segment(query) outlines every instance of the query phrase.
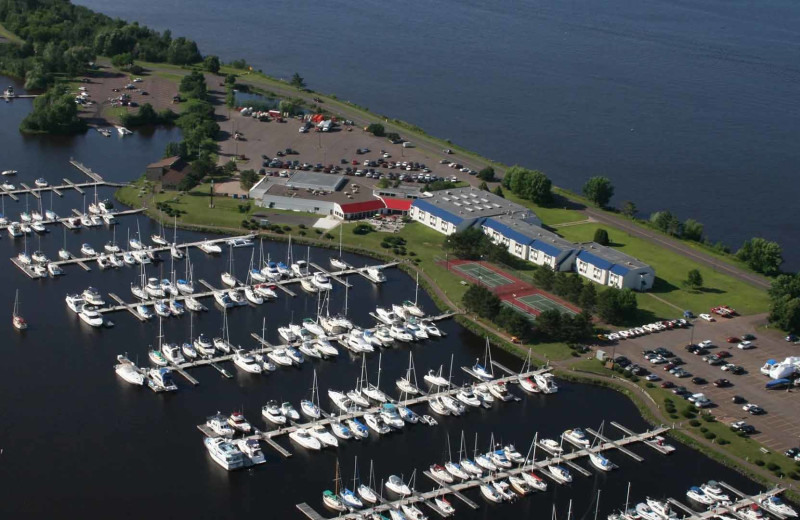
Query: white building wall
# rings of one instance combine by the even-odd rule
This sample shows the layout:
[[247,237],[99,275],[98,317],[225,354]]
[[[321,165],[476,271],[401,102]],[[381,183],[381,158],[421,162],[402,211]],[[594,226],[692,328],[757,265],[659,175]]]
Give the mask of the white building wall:
[[575,265],[575,269],[578,274],[595,282],[604,285],[608,284],[607,283],[609,271],[607,270],[601,269],[579,258],[576,258]]

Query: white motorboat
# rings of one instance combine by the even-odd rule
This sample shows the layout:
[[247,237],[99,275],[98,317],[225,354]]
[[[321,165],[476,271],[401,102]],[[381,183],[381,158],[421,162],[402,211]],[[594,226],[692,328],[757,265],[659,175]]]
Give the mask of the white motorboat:
[[88,287],[87,289],[83,291],[82,296],[87,303],[98,306],[102,306],[106,303],[102,297],[98,290],[92,287]]
[[206,240],[197,247],[204,252],[208,254],[221,254],[222,250],[220,246],[215,243]]
[[291,359],[294,364],[299,365],[304,362],[304,356],[300,351],[293,347],[289,346],[285,350],[287,356]]
[[348,412],[354,405],[345,393],[330,389],[328,391],[328,396],[331,400],[340,410],[344,412]]
[[648,504],[644,503],[638,503],[635,507],[636,514],[643,520],[662,520],[661,516],[651,509]]
[[376,307],[376,314],[375,314],[380,321],[387,325],[391,325],[396,322],[400,321],[400,317],[392,311],[386,308],[382,307]]
[[774,496],[763,499],[760,503],[763,508],[768,512],[786,517],[797,517],[798,515],[796,510],[791,506],[782,501],[778,496]]
[[206,426],[215,433],[220,436],[227,437],[233,436],[235,432],[231,426],[229,425],[225,416],[218,412],[217,414],[207,418]]
[[253,356],[241,349],[236,352],[233,358],[233,361],[236,366],[249,373],[260,374],[262,371],[262,366],[258,363],[256,361]]
[[462,468],[469,473],[475,476],[483,476],[483,469],[475,462],[470,459],[466,458],[462,458],[460,462]]
[[290,421],[299,421],[300,417],[298,412],[289,401],[281,403],[281,413]]
[[507,385],[503,382],[492,382],[487,384],[489,389],[490,393],[498,399],[505,402],[513,399],[513,396],[509,393],[507,389]]
[[338,439],[324,426],[320,424],[312,426],[309,430],[309,434],[318,440],[323,446],[330,447],[338,447]]
[[401,508],[404,514],[408,520],[426,520],[429,518],[424,515],[422,511],[413,504],[411,503],[402,503]]
[[18,222],[11,222],[7,227],[8,234],[12,238],[23,236],[23,232],[21,226]]
[[692,486],[687,490],[686,495],[688,498],[700,504],[707,505],[712,505],[716,502],[712,498],[703,492],[700,488],[696,486]]
[[195,298],[190,296],[184,299],[184,303],[189,310],[195,312],[199,312],[207,309]]
[[289,434],[289,437],[296,442],[307,449],[314,450],[319,450],[323,447],[318,439],[311,435],[309,431],[304,428],[300,428]]
[[529,393],[539,393],[540,389],[534,380],[529,377],[519,377],[518,382],[523,390]]
[[591,445],[590,441],[583,431],[579,428],[566,430],[562,435],[564,439],[582,448],[587,448]]
[[717,502],[731,502],[731,499],[729,495],[725,493],[723,489],[718,482],[712,480],[700,486],[700,489],[707,495]]
[[304,260],[299,260],[291,264],[291,269],[292,275],[299,278],[306,277],[310,275],[308,263]]
[[514,463],[521,464],[525,462],[525,457],[519,452],[518,452],[513,444],[508,444],[503,447],[503,450],[507,459]]
[[333,289],[332,283],[327,275],[320,272],[316,272],[313,276],[312,280],[315,286],[321,291],[328,291]]
[[568,470],[559,465],[551,465],[547,467],[547,469],[553,478],[558,482],[563,484],[572,482],[572,476]]
[[668,502],[656,500],[649,497],[646,498],[646,503],[650,508],[653,511],[658,515],[664,520],[667,520],[673,517],[674,515]]
[[388,346],[392,344],[394,339],[391,334],[390,329],[384,326],[379,326],[375,329],[374,336],[380,340],[383,345]]
[[306,318],[302,320],[302,327],[304,328],[316,336],[325,336],[325,332],[321,325],[317,321],[312,318]]
[[431,398],[428,403],[430,408],[437,414],[442,415],[449,415],[450,411],[443,401],[442,401],[440,396],[436,396]]
[[397,406],[391,403],[386,403],[381,406],[380,413],[381,418],[386,424],[395,429],[401,429],[405,426],[405,422],[401,416]]
[[555,393],[558,391],[558,387],[554,380],[552,373],[546,373],[534,374],[534,380],[538,386],[541,392],[546,394]]
[[738,511],[740,517],[746,520],[766,520],[767,518],[762,511],[758,505],[754,504],[750,504],[750,506],[742,509]]
[[[19,170],[15,170],[11,169],[9,170],[5,170],[0,173],[3,176],[12,176],[17,174]],[[8,96],[10,97],[15,95],[13,87],[9,86],[4,92],[3,94],[4,96]]]
[[473,391],[476,396],[481,399],[484,404],[490,406],[494,401],[494,397],[490,391],[488,385],[484,384],[478,384],[473,387]]
[[214,298],[217,304],[218,304],[223,308],[229,308],[234,306],[234,303],[226,292],[222,291],[214,291]]
[[142,264],[150,264],[151,260],[146,251],[142,250],[135,250],[130,252],[137,263]]
[[165,343],[162,347],[162,352],[165,358],[170,362],[177,365],[185,362],[186,361],[181,351],[181,347],[176,344],[172,343]]
[[262,415],[265,419],[274,424],[281,425],[285,425],[287,421],[286,417],[282,414],[279,406],[276,401],[271,401],[266,405],[262,407]]
[[154,309],[156,314],[161,317],[169,317],[171,314],[168,303],[164,300],[159,300],[154,303]]
[[106,252],[116,254],[121,252],[121,251],[120,247],[116,244],[116,242],[109,241],[104,245],[104,249]]
[[442,332],[432,321],[423,320],[418,324],[425,330],[429,337],[440,337],[444,334]]
[[291,366],[293,363],[292,359],[287,355],[286,349],[280,348],[273,350],[267,354],[268,358],[273,361],[276,365],[285,366]]
[[211,340],[208,339],[205,335],[201,333],[198,337],[194,339],[193,344],[196,350],[200,355],[205,356],[212,356],[216,354],[216,350]]
[[503,497],[498,493],[494,486],[489,483],[484,483],[480,485],[480,491],[483,496],[488,500],[495,503],[499,503],[503,501]]
[[45,188],[49,186],[49,185],[48,181],[43,178],[37,178],[34,183],[37,187],[41,188]]
[[425,381],[432,386],[439,387],[448,387],[450,384],[447,379],[441,376],[441,368],[439,373],[438,373],[431,369],[424,377]]
[[325,339],[319,338],[313,342],[315,347],[320,353],[324,357],[333,357],[338,356],[339,353],[338,350]]
[[86,323],[93,327],[100,327],[104,324],[104,320],[101,314],[92,306],[84,305],[80,312],[78,314],[80,319]]
[[144,385],[145,378],[143,373],[129,360],[124,356],[118,355],[119,364],[115,366],[115,373],[128,383],[140,386]]
[[46,229],[44,225],[40,222],[35,222],[31,223],[31,229],[37,233],[45,233]]
[[194,347],[190,342],[184,342],[181,347],[182,352],[185,357],[192,360],[198,358],[198,353]]
[[258,440],[250,438],[234,440],[234,443],[245,456],[249,459],[251,464],[256,465],[261,464],[266,462],[266,458],[262,451]]
[[68,295],[64,298],[69,309],[76,313],[80,312],[85,302],[81,295],[74,294],[72,295]]
[[368,427],[380,435],[383,435],[391,432],[391,429],[383,420],[378,414],[370,413],[366,413],[363,417]]
[[233,248],[250,247],[254,245],[253,241],[248,237],[243,236],[241,237],[237,237],[229,239],[225,242]]
[[38,263],[44,264],[49,262],[49,260],[45,254],[41,251],[36,250],[31,256],[32,261]]
[[204,443],[213,460],[225,469],[229,471],[238,469],[244,466],[244,454],[231,442],[222,438],[205,438]]
[[402,342],[411,342],[415,339],[414,335],[398,322],[391,325],[389,329],[389,334],[391,338]]
[[417,323],[413,317],[404,324],[405,329],[412,335],[415,340],[421,340],[428,339],[428,335],[424,328]]
[[97,253],[91,245],[87,243],[83,243],[80,249],[80,250],[82,254],[86,257],[92,257],[97,256]]
[[488,455],[485,454],[475,455],[475,461],[477,465],[486,470],[492,472],[497,471],[497,467],[492,461]]
[[560,454],[563,450],[561,446],[556,440],[546,438],[539,440],[539,444],[547,451],[553,454]]
[[602,471],[609,471],[613,470],[616,466],[608,459],[601,454],[600,453],[590,452],[589,457],[591,464]]
[[481,401],[475,395],[470,387],[465,387],[460,390],[456,395],[456,399],[469,406],[478,407],[481,405]]
[[137,314],[142,318],[146,320],[150,319],[152,316],[152,314],[149,309],[146,305],[140,304],[141,305],[137,305],[135,309]]
[[63,274],[63,270],[57,265],[53,263],[48,263],[47,266],[47,270],[50,275],[54,277],[58,276]]
[[541,477],[535,473],[531,471],[532,472],[525,472],[521,473],[522,476],[526,483],[532,488],[541,491],[547,491],[547,482]]
[[165,293],[158,278],[152,277],[148,278],[147,282],[144,288],[146,293],[153,298],[165,298]]
[[267,284],[256,284],[253,288],[256,294],[262,298],[271,300],[277,298],[277,294],[274,287]]
[[411,494],[411,490],[408,485],[404,483],[402,479],[396,475],[390,475],[385,483],[385,487],[391,491],[399,495],[403,496],[407,496]]
[[493,486],[498,493],[504,500],[509,501],[513,500],[515,497],[511,490],[509,483],[504,480],[495,480],[491,482]]
[[448,395],[444,394],[439,396],[441,403],[452,413],[457,416],[465,413],[466,409],[464,406],[455,399]]
[[17,255],[17,260],[18,258],[19,262],[25,265],[29,265],[33,262],[32,261],[31,257],[26,252],[22,252]]
[[292,330],[290,326],[278,327],[278,332],[281,338],[287,343],[291,343],[300,339],[296,335]]
[[365,274],[368,279],[375,283],[382,283],[386,281],[386,277],[381,268],[377,266],[372,266],[366,268]]

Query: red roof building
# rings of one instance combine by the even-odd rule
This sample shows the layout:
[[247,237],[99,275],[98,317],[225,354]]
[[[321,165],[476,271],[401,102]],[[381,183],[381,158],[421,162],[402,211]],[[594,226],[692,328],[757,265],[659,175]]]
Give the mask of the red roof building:
[[398,212],[407,213],[415,199],[402,199],[386,197],[381,197],[384,203],[386,208],[390,212]]

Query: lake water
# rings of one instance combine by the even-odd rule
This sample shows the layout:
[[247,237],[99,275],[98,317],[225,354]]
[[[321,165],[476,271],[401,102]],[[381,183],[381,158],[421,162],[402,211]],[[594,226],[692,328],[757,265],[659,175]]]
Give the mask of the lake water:
[[[294,456],[287,460],[265,447],[268,463],[256,469],[227,473],[210,459],[195,426],[217,411],[241,410],[259,429],[266,427],[259,410],[270,398],[295,402],[309,395],[313,370],[317,370],[325,408],[331,409],[325,395],[328,388],[352,389],[360,372],[360,360],[343,352],[335,361],[309,362],[299,369],[282,369],[267,377],[237,373],[228,380],[209,367],[192,370],[200,385],[194,388],[177,375],[180,390],[175,395],[159,395],[123,382],[111,370],[120,352],[146,366],[148,348],[156,344],[157,322],[141,323],[125,313],[110,315],[115,327],[99,330],[89,328],[67,309],[63,297],[91,286],[133,300],[128,287],[137,279],[137,269],[86,272],[73,265],[59,279],[30,280],[5,259],[6,267],[0,271],[3,346],[0,353],[4,374],[0,381],[0,508],[5,518],[101,518],[132,519],[154,514],[175,518],[240,518],[257,514],[275,518],[300,518],[294,504],[308,502],[321,511],[321,491],[331,487],[337,457],[345,479],[352,479],[355,456],[365,477],[372,459],[378,480],[394,473],[407,476],[445,458],[448,436],[456,452],[463,430],[470,452],[477,433],[480,449],[486,449],[491,432],[497,441],[512,442],[524,450],[535,432],[551,438],[574,426],[597,428],[602,421],[615,420],[639,432],[647,427],[627,398],[607,389],[567,383],[557,395],[528,397],[459,418],[444,418],[436,429],[419,425],[379,440],[374,437],[313,455],[291,445]],[[616,452],[609,455],[621,468],[616,473],[577,478],[570,487],[550,485],[550,491],[505,506],[487,506],[475,491],[466,493],[482,505],[476,512],[456,503],[459,519],[505,519],[549,515],[554,503],[563,517],[571,499],[576,518],[593,518],[596,492],[602,489],[601,516],[623,505],[627,481],[634,481],[632,499],[641,500],[646,496],[682,496],[688,486],[715,477],[751,493],[757,489],[753,483],[684,446],[668,458],[641,446],[632,448],[647,459],[639,464]],[[14,181],[30,183],[41,175],[53,184],[63,178],[80,181],[83,175],[66,163],[72,155],[112,180],[130,179],[176,135],[168,131],[104,138],[95,132],[73,138],[23,137],[15,130],[29,102],[0,104],[2,159],[22,172]],[[447,338],[383,351],[381,386],[394,395],[393,381],[404,373],[411,350],[420,378],[429,368],[448,367],[453,355],[453,380],[459,384],[468,377],[457,368],[483,355],[483,341],[451,320],[442,322]],[[277,327],[312,315],[316,309],[316,299],[302,294],[292,300],[284,295],[260,308],[242,307],[229,312],[231,342],[253,348],[252,332],[259,332],[266,317],[268,340],[278,343]],[[387,282],[378,288],[361,277],[350,276],[349,313],[362,327],[373,324],[367,313],[376,306],[413,298],[415,285],[407,275],[390,268]],[[40,249],[53,258],[64,242],[61,227],[41,237],[12,240],[4,232],[0,241],[0,258],[11,258],[24,249]],[[211,258],[193,249],[194,275],[219,286],[219,274],[227,268],[227,257]],[[106,227],[66,233],[67,248],[75,253],[84,241],[99,249],[114,236]],[[159,230],[158,224],[146,218],[123,217],[115,230],[118,243],[139,230],[144,238]],[[210,311],[194,318],[194,334],[216,335],[221,330],[222,314],[209,302]],[[186,317],[164,320],[165,341],[181,342],[190,337],[190,318]],[[21,312],[31,325],[24,333],[13,331],[10,318],[15,288],[20,290]],[[51,204],[61,216],[85,203],[81,196],[70,190]],[[296,247],[293,254],[326,265],[329,251]],[[235,272],[243,277],[253,249],[235,250]],[[263,247],[273,260],[287,258],[287,244],[268,242]],[[344,306],[344,289],[337,285],[332,293],[332,312]],[[5,203],[5,215],[16,217],[27,201]],[[378,378],[378,356],[370,356],[367,365],[372,382]],[[170,261],[149,268],[147,274],[168,276]],[[516,369],[521,362],[497,351],[494,358]],[[178,230],[178,241],[197,241],[202,235]],[[370,259],[347,254],[350,263],[362,265]],[[429,298],[421,293],[420,300],[425,309],[435,309]],[[432,486],[419,475],[417,489],[426,490]],[[38,202],[32,198],[27,203],[32,210]],[[182,261],[175,268],[183,274]]]
[[750,236],[765,236],[783,244],[788,269],[800,268],[800,236],[796,231],[800,147],[796,146],[800,99],[796,94],[800,76],[800,4],[791,0],[752,2],[744,0],[651,0],[482,2],[474,0],[409,1],[405,2],[280,0],[259,4],[244,1],[78,0],[93,9],[198,40],[203,52],[220,55],[224,60],[242,58],[271,75],[288,79],[297,70],[312,88],[351,100],[376,112],[412,122],[432,133],[504,162],[543,170],[559,185],[578,191],[589,176],[609,175],[616,187],[615,203],[633,199],[644,215],[663,209],[703,222],[710,237],[736,247]]

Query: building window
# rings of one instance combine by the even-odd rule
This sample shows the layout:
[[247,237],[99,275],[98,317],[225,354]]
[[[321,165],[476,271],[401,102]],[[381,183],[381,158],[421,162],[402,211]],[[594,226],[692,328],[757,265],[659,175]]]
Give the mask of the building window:
[[586,274],[587,269],[588,265],[586,262],[580,261],[578,263],[578,269],[579,273],[584,274]]
[[596,267],[594,267],[593,272],[593,277],[598,279],[601,278],[602,274],[602,270]]

